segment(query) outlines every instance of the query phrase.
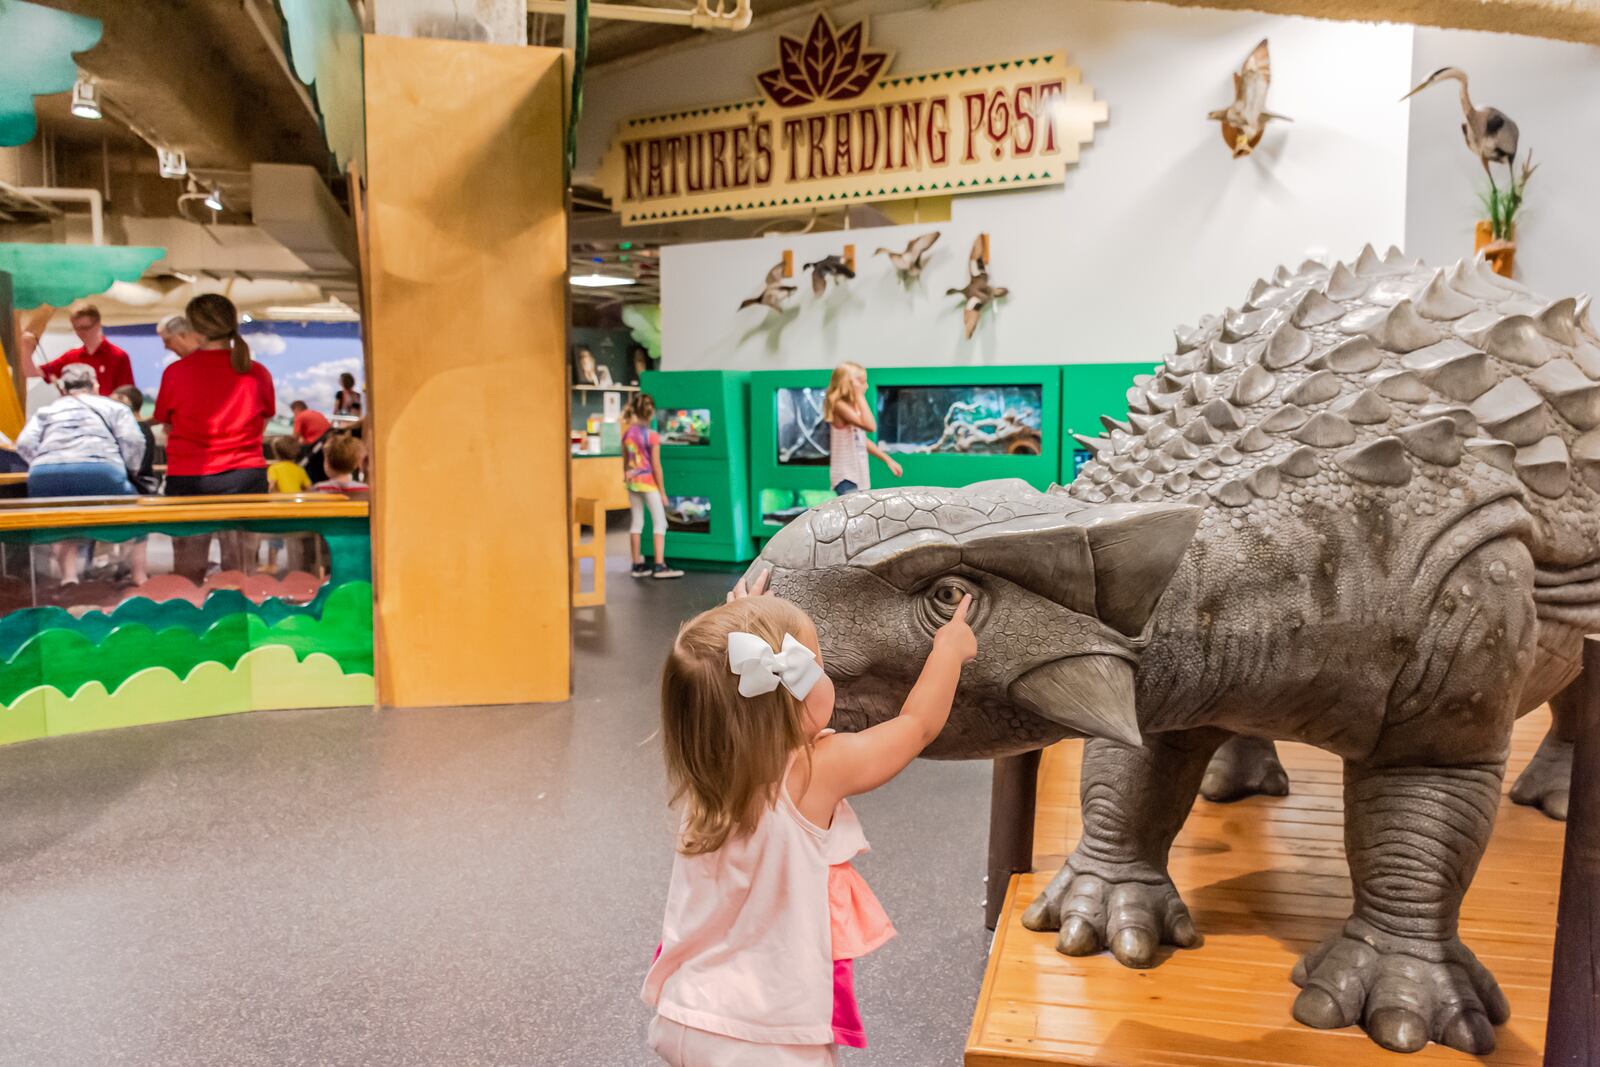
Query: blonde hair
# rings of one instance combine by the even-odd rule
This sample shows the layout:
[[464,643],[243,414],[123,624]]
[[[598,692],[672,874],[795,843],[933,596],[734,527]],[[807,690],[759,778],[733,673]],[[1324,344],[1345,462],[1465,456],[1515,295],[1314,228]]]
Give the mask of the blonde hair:
[[[825,394],[823,408],[824,420],[831,423],[834,419],[835,408],[846,392],[854,390],[854,376],[858,374],[865,375],[865,368],[857,362],[846,361],[839,364],[834,368]],[[852,395],[851,399],[857,400],[863,399]]]
[[752,833],[764,811],[774,803],[792,753],[809,745],[804,704],[781,686],[769,693],[747,698],[738,693],[739,678],[729,669],[727,634],[740,630],[760,636],[777,650],[786,632],[800,638],[811,623],[805,613],[788,601],[764,596],[741,598],[698,615],[682,627],[664,666],[662,678],[662,739],[672,804],[683,802],[684,815],[678,850],[686,856],[714,852],[731,837]]
[[364,443],[352,434],[339,434],[334,436],[324,448],[324,466],[326,471],[333,475],[352,475],[359,470],[365,458],[365,450]]

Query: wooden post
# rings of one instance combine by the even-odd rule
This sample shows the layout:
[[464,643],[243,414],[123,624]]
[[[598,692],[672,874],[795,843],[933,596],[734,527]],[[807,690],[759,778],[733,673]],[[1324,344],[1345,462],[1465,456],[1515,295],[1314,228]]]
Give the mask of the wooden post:
[[985,907],[985,925],[990,931],[996,928],[1011,874],[1031,872],[1033,860],[1033,839],[1041,749],[993,760],[993,771]]
[[1561,877],[1544,1064],[1548,1067],[1597,1067],[1600,1063],[1600,634],[1585,638],[1581,718],[1575,731],[1570,799]]

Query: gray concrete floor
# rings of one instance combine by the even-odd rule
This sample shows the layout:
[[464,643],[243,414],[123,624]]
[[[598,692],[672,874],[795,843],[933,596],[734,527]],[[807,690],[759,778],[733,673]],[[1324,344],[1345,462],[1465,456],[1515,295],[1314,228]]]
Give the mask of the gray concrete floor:
[[[636,995],[659,933],[672,835],[655,732],[657,669],[679,620],[720,600],[732,576],[697,572],[678,582],[635,582],[613,569],[609,606],[576,614],[575,696],[565,704],[374,713],[368,710],[256,713],[0,747],[0,1063],[8,1065],[508,1065],[626,1067],[654,1062],[642,1043],[649,1014]],[[959,1064],[988,945],[981,909],[989,766],[919,762],[889,786],[855,803],[875,850],[857,863],[893,916],[901,935],[857,966],[858,992],[873,1048],[844,1059],[847,1064],[918,1067]]]

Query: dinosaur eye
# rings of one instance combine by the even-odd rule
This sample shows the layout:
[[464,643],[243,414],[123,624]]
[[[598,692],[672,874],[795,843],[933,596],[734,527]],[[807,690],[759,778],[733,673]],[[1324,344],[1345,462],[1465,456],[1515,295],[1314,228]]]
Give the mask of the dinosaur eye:
[[969,594],[973,595],[973,604],[969,611],[969,622],[975,622],[980,608],[981,589],[977,583],[962,577],[950,575],[939,578],[927,588],[923,601],[923,617],[928,626],[935,629],[950,619],[963,597]]

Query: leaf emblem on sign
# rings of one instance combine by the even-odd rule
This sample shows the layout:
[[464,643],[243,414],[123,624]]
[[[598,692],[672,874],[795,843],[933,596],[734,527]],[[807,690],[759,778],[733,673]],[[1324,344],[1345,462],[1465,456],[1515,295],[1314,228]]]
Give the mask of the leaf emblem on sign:
[[889,52],[867,51],[865,22],[858,22],[837,33],[826,16],[819,12],[804,40],[784,35],[779,37],[779,66],[758,74],[758,81],[772,101],[781,107],[796,107],[822,100],[842,101],[859,97],[869,88],[888,63]]

